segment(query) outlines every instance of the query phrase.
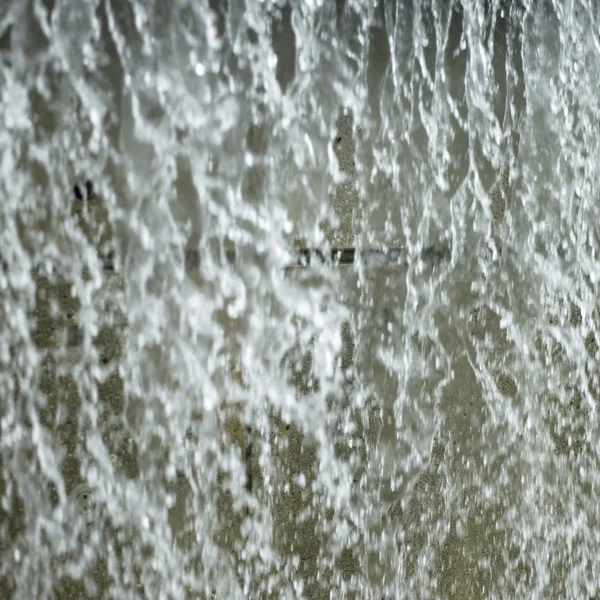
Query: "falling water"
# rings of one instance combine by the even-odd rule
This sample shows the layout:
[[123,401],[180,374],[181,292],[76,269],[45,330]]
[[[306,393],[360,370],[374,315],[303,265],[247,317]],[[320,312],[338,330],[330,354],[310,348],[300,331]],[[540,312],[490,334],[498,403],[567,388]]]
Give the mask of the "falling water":
[[[0,598],[223,598],[593,598],[600,590],[599,504],[600,403],[598,282],[600,13],[594,0],[297,0],[4,0],[0,6]],[[324,258],[331,248],[355,248],[350,266],[324,260],[293,268],[299,250],[313,248]]]

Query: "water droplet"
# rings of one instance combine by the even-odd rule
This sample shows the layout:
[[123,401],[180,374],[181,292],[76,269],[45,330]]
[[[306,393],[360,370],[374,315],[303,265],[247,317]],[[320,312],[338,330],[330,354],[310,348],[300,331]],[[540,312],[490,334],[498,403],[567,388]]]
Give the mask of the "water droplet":
[[194,70],[197,75],[201,77],[205,75],[206,71],[206,70],[203,64],[199,62],[198,61],[195,65]]

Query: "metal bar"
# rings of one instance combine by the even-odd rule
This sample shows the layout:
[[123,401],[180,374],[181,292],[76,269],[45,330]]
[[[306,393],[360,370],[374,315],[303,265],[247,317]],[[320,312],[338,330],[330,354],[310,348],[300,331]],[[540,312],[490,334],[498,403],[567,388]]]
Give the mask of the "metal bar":
[[[324,251],[317,249],[303,249],[295,252],[295,257],[285,268],[321,266],[348,266],[360,262],[368,266],[406,266],[409,261],[409,254],[405,247],[394,247],[386,249],[371,248],[359,252],[356,248],[350,247],[346,248],[333,248],[328,251]],[[428,247],[421,251],[420,259],[426,263],[437,264],[450,259],[451,252],[449,244],[441,244]],[[185,256],[186,267],[191,270],[200,267],[200,253],[195,250],[187,250]],[[232,264],[237,261],[238,255],[233,249],[225,252],[228,263]],[[107,262],[107,266],[111,268],[112,262]]]
[[[409,255],[404,247],[395,247],[387,249],[368,249],[360,252],[355,248],[334,248],[326,252],[316,249],[305,249],[295,252],[295,258],[284,268],[305,268],[317,266],[328,266],[332,267],[353,265],[359,261],[367,266],[406,266],[409,261]],[[450,259],[450,248],[446,245],[435,245],[424,249],[420,254],[420,258],[423,262],[435,265]],[[187,271],[192,271],[200,267],[200,253],[195,250],[187,250],[185,254],[185,266]],[[113,252],[105,255],[97,254],[104,272],[116,272],[116,266]],[[227,262],[233,264],[238,260],[238,255],[235,251],[229,250],[225,253]],[[8,271],[9,265],[0,255],[0,267],[4,272]],[[41,266],[35,266],[33,272],[41,271]]]
[[[307,267],[319,265],[336,266],[352,265],[359,262],[369,266],[401,266],[409,263],[409,253],[405,247],[393,247],[384,249],[378,248],[372,248],[359,251],[354,247],[346,248],[333,248],[328,251],[324,251],[317,249],[303,249],[295,252],[295,258],[285,267]],[[451,254],[450,246],[446,244],[436,244],[422,250],[419,258],[425,262],[436,264],[449,259]],[[200,255],[196,250],[191,250],[186,253],[186,265],[200,266]],[[227,262],[234,263],[237,258],[236,251],[226,251]]]

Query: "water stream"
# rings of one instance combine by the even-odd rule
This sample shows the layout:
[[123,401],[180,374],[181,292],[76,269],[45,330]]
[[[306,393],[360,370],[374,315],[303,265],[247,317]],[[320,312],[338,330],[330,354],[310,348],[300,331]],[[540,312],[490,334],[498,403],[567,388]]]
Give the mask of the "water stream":
[[[0,597],[21,599],[450,598],[594,598],[600,591],[598,300],[600,144],[600,13],[594,0],[26,0],[3,0],[0,11]],[[320,259],[298,267],[298,250],[317,249],[323,259],[333,249],[355,249],[347,265]]]

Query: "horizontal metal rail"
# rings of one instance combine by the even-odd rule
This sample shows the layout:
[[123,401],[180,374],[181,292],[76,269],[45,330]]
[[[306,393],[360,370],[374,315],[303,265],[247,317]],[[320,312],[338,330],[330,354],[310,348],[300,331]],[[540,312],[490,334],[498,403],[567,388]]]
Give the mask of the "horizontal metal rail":
[[[328,251],[322,251],[318,249],[303,249],[295,252],[295,258],[284,267],[286,268],[320,266],[348,266],[360,262],[368,266],[406,266],[409,262],[409,254],[405,247],[394,247],[386,249],[367,249],[359,252],[356,248],[333,248]],[[450,259],[451,252],[449,245],[435,245],[424,249],[419,253],[420,259],[424,262],[435,265]],[[185,265],[188,270],[199,269],[201,262],[201,253],[196,250],[186,250],[185,255]],[[98,255],[105,271],[115,271],[115,264],[113,255]],[[225,255],[228,263],[234,264],[240,255],[234,250],[226,250]]]
[[[359,252],[356,248],[334,248],[326,252],[316,249],[305,249],[294,252],[295,256],[284,268],[324,266],[349,266],[359,262],[367,266],[405,266],[409,264],[409,255],[405,247],[393,247],[388,249],[368,249]],[[450,259],[450,246],[437,245],[426,248],[418,254],[423,262],[433,265],[439,264]],[[185,255],[185,266],[187,271],[192,271],[198,269],[201,263],[201,256],[198,250],[186,250]],[[97,254],[104,272],[116,272],[117,268],[113,253],[108,254]],[[228,263],[233,264],[237,262],[239,255],[235,250],[226,250],[225,256]],[[9,264],[0,254],[0,270],[6,273],[9,269]],[[33,269],[34,274],[42,270],[42,265],[36,265]]]

